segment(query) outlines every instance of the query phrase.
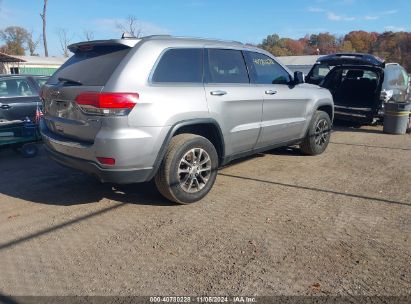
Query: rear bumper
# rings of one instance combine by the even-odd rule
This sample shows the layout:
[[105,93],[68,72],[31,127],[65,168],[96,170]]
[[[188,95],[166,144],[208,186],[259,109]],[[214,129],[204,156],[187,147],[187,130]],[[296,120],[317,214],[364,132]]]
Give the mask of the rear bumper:
[[45,148],[51,158],[63,166],[79,170],[93,176],[99,180],[104,183],[108,183],[125,184],[136,183],[148,181],[153,169],[142,169],[120,170],[113,170],[101,168],[97,163],[92,162],[68,156],[61,153],[57,152],[50,147],[47,142],[44,138]]
[[[48,128],[43,119],[40,124],[40,131],[46,150],[52,159],[64,166],[76,169],[92,175],[102,182],[122,184],[126,184],[144,182],[150,180],[153,175],[153,165],[147,159],[152,151],[152,147],[148,144],[150,137],[141,138],[112,138],[108,137],[100,138],[93,143],[88,143],[73,141],[52,132]],[[106,155],[116,157],[116,166],[113,167],[99,164],[95,158],[100,155]],[[133,158],[125,158],[124,155],[133,155]],[[143,146],[137,150],[135,146]],[[121,164],[117,165],[117,160]],[[140,162],[145,161],[145,163]]]

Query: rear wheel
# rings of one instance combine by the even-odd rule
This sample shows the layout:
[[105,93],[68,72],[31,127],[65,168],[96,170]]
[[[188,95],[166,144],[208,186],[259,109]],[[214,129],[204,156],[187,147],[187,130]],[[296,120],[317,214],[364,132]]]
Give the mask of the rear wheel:
[[194,134],[181,134],[172,138],[164,159],[155,178],[155,182],[158,190],[163,196],[172,201],[183,204],[187,204],[195,202],[203,198],[210,190],[215,182],[218,166],[218,156],[215,148],[211,142],[205,138]]
[[311,155],[317,155],[323,153],[326,149],[328,145],[330,140],[331,128],[332,124],[329,116],[326,112],[322,111],[317,111],[314,115],[309,127],[308,131],[306,136],[300,145],[300,148],[304,154]]

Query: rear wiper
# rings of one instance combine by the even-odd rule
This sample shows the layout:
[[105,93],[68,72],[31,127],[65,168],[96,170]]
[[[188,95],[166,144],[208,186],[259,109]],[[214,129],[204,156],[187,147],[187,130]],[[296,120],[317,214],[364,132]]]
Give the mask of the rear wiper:
[[67,78],[61,77],[60,77],[57,79],[61,82],[64,82],[77,85],[82,85],[82,83],[78,81]]

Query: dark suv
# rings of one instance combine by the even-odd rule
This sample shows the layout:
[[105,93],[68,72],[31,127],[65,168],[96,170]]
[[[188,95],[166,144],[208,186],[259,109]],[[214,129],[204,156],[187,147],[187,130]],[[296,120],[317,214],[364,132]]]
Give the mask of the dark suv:
[[39,97],[39,93],[41,86],[45,84],[49,77],[47,76],[25,75],[0,75],[0,121],[4,121],[23,120],[27,117],[31,119],[35,116],[36,108],[37,104],[41,104],[41,101]]
[[318,84],[323,87],[329,89],[333,96],[335,107],[335,118],[354,121],[362,123],[370,123],[377,119],[382,117],[384,102],[390,101],[405,102],[409,99],[409,78],[404,68],[396,63],[388,63],[386,64],[384,60],[369,54],[333,54],[320,57],[309,73],[306,78],[306,82],[313,84]]

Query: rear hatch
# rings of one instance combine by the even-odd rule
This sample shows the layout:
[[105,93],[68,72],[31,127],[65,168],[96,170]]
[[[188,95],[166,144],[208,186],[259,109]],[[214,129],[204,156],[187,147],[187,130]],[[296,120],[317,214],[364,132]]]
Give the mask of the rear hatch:
[[352,66],[355,65],[370,66],[384,68],[385,64],[384,60],[378,57],[369,54],[351,53],[338,53],[324,56],[319,58],[310,71],[306,77],[306,82],[313,84],[319,85],[322,81],[334,67],[339,66],[348,65]]
[[365,119],[366,120],[372,120],[373,116],[377,114],[382,105],[380,99],[381,88],[384,77],[384,69],[380,67],[367,65],[347,65],[335,66],[322,81],[321,86],[328,89],[331,93],[333,97],[335,108],[335,114],[338,119],[342,115]]
[[96,135],[100,129],[103,121],[106,115],[95,108],[96,97],[103,89],[105,85],[116,68],[127,55],[137,40],[108,40],[106,41],[99,41],[85,42],[72,45],[68,48],[74,53],[51,77],[43,88],[41,95],[43,100],[44,112],[44,119],[49,131],[64,137],[85,142],[93,142]]

